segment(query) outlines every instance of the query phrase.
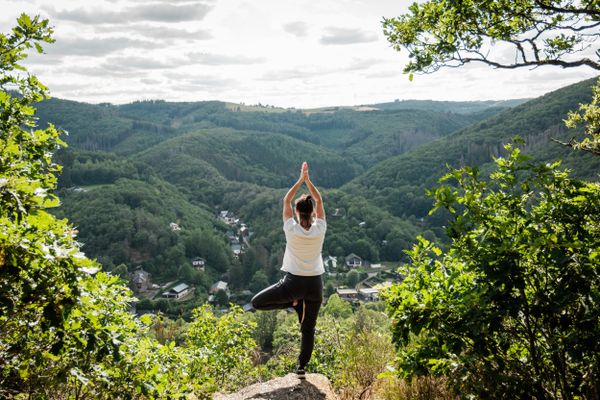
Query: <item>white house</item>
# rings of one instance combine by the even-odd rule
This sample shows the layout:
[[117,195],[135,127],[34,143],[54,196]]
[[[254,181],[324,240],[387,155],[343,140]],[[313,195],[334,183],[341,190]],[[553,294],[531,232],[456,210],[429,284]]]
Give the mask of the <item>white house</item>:
[[355,268],[363,266],[363,262],[362,258],[357,255],[353,253],[352,253],[345,257],[345,262],[347,267],[351,268]]
[[342,289],[338,288],[337,287],[336,292],[341,299],[348,301],[357,301],[358,299],[358,291],[355,289]]
[[228,283],[223,281],[219,281],[214,284],[213,284],[209,290],[209,293],[214,294],[219,291],[221,290],[226,292],[229,297],[229,294]]
[[204,258],[200,257],[194,257],[196,258],[192,259],[192,266],[197,269],[203,271],[204,271],[205,267],[206,260]]
[[167,298],[171,298],[178,299],[182,297],[183,297],[189,293],[191,289],[188,285],[184,283],[180,283],[172,288],[168,291],[167,292],[163,292],[163,297]]
[[358,290],[358,293],[360,298],[366,301],[374,301],[378,300],[379,294],[379,289],[377,288],[362,288]]
[[219,218],[225,223],[230,225],[235,224],[236,219],[234,214],[230,211],[226,210],[224,210],[219,213]]

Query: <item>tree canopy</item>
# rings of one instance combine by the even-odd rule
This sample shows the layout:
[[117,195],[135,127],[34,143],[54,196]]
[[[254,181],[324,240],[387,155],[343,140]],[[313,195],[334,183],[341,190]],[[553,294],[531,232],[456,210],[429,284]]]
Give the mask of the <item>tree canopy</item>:
[[[595,0],[473,0],[462,1],[431,0],[421,3],[413,3],[409,8],[409,12],[398,17],[383,19],[384,34],[397,51],[404,47],[409,53],[410,61],[405,67],[405,72],[433,72],[444,66],[455,67],[472,62],[481,62],[497,68],[511,68],[551,65],[565,67],[587,66],[600,71],[600,62],[597,57],[589,57],[590,49],[597,52],[595,42],[600,35],[600,4]],[[509,54],[491,49],[499,43],[510,50]]]

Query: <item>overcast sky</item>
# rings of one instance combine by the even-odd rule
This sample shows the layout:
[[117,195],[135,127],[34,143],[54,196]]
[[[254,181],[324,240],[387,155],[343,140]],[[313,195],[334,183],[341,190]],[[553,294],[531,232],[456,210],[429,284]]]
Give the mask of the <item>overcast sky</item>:
[[477,100],[533,97],[598,74],[590,68],[563,69],[548,67],[531,70],[494,70],[483,65],[473,65],[457,69],[445,69],[431,75],[417,75],[412,83],[402,72],[407,53],[394,51],[385,39],[381,25],[382,18],[401,14],[409,3],[405,0],[201,0],[102,0],[88,1],[48,0],[14,1],[0,0],[0,24],[2,32],[8,32],[21,12],[48,17],[55,28],[56,43],[47,47],[47,54],[30,58],[25,64],[51,89],[52,96],[94,103],[104,102],[121,103],[144,99],[162,99],[174,101],[216,100],[303,108],[337,105],[358,105],[402,99]]

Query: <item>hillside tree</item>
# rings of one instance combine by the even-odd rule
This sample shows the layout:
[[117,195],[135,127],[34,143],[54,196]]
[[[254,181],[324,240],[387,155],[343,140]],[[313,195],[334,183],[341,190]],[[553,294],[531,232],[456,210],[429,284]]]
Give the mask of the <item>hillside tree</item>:
[[[210,398],[210,392],[217,390],[215,382],[229,382],[232,377],[222,365],[228,356],[225,352],[207,355],[214,346],[209,335],[180,347],[173,342],[162,344],[149,335],[150,317],[135,318],[130,312],[130,304],[135,300],[118,276],[103,273],[99,264],[83,255],[76,237],[77,231],[65,220],[57,218],[48,211],[60,204],[55,194],[60,166],[53,162],[52,155],[64,143],[60,138],[61,132],[50,125],[44,129],[37,129],[34,104],[48,97],[48,88],[20,64],[31,48],[42,54],[44,44],[53,42],[53,31],[48,20],[21,14],[10,33],[0,33],[0,399],[114,399],[183,398],[193,394],[197,398]],[[190,329],[198,329],[216,321],[222,329],[217,334],[219,340],[229,345],[237,341],[240,345],[232,348],[238,363],[248,365],[250,359],[247,355],[254,346],[248,333],[253,327],[239,323],[238,310],[234,314],[216,317],[207,311],[195,313]]]
[[[396,344],[401,374],[405,376],[424,375],[446,375],[460,396],[486,398],[593,399],[600,394],[600,350],[598,346],[600,307],[600,259],[598,251],[600,247],[600,187],[597,183],[577,181],[559,167],[560,163],[538,165],[530,162],[516,147],[507,144],[508,157],[495,159],[496,166],[487,180],[482,178],[477,168],[466,167],[452,171],[440,181],[454,181],[429,192],[437,207],[450,213],[447,230],[452,242],[446,253],[422,237],[409,253],[412,261],[404,267],[405,281],[394,286],[387,295],[388,309],[393,318],[393,339]],[[412,73],[432,73],[443,67],[458,67],[475,62],[506,69],[551,65],[566,68],[586,66],[600,71],[599,52],[593,47],[600,34],[600,3],[594,0],[479,0],[461,1],[430,0],[412,4],[407,14],[383,20],[384,33],[396,50],[407,49],[410,59],[403,70],[412,78]],[[591,104],[583,104],[568,116],[567,126],[585,125],[586,138],[561,144],[600,155],[599,107],[600,87],[597,83]],[[505,58],[507,48],[512,49],[512,57]]]

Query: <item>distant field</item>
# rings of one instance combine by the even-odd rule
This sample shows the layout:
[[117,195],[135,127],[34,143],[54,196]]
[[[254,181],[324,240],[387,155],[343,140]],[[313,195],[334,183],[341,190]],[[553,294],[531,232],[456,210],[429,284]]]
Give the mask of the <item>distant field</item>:
[[243,104],[231,103],[227,102],[225,105],[227,109],[232,111],[247,112],[258,112],[279,113],[292,111],[295,109],[288,109],[279,107],[264,105],[247,105]]

